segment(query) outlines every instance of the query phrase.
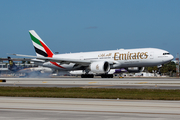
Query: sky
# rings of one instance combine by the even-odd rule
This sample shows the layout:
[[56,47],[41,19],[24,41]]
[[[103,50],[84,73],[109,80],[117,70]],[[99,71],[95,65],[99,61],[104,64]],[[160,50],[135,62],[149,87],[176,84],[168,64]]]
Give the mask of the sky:
[[[177,53],[180,53],[180,0],[0,0],[0,57],[5,57],[9,56],[7,53],[13,53],[31,55],[35,55],[35,52],[28,30],[35,30],[40,37],[53,52],[65,53],[86,52],[91,51],[114,50],[124,48],[124,49],[139,48],[160,48],[169,51],[175,58]],[[10,56],[15,58],[17,56]]]

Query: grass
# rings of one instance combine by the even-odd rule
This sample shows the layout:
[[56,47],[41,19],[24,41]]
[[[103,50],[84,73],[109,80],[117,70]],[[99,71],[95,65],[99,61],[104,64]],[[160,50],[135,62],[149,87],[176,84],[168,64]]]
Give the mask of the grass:
[[180,100],[180,90],[170,90],[150,89],[116,89],[96,88],[55,88],[35,87],[0,87],[0,96],[22,97],[42,97],[61,98],[86,98],[105,99],[118,99],[116,98],[123,99],[130,99],[149,100]]

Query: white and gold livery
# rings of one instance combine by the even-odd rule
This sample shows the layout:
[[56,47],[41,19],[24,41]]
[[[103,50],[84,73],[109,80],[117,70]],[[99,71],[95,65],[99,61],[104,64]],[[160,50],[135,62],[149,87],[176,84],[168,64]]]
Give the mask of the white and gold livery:
[[164,64],[171,61],[173,57],[169,52],[161,49],[153,48],[148,48],[128,49],[123,49],[106,51],[86,52],[75,53],[63,54],[54,54],[38,35],[36,33],[33,29],[29,31],[35,50],[37,56],[14,54],[14,55],[18,56],[27,57],[31,57],[36,58],[37,62],[38,63],[45,67],[48,67],[64,71],[78,70],[82,70],[86,72],[87,73],[81,77],[93,77],[93,75],[88,75],[89,71],[91,71],[94,73],[101,74],[108,77],[114,77],[111,75],[106,74],[112,69],[117,69],[131,67],[138,67],[155,66],[159,65]]

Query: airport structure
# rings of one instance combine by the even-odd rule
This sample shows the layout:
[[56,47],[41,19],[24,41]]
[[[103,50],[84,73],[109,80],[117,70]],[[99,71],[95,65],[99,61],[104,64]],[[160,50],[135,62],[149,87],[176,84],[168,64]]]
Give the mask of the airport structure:
[[[33,63],[29,63],[27,62],[31,60],[29,59],[16,58],[12,58],[14,62],[15,61],[16,61],[15,65],[19,67],[29,68],[30,67],[36,67],[38,66]],[[0,58],[0,73],[8,73],[6,74],[11,73],[13,72],[8,69],[9,67],[9,63],[8,62],[4,62],[9,60],[6,58]]]

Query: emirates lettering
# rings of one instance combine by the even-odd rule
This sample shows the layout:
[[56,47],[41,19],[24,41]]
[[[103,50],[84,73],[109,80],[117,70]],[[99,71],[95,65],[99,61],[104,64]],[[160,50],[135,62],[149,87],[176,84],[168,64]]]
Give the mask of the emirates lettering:
[[130,53],[131,52],[125,53],[121,53],[117,52],[115,53],[114,54],[114,60],[129,60],[142,59],[147,59],[148,57],[148,52],[144,52]]

